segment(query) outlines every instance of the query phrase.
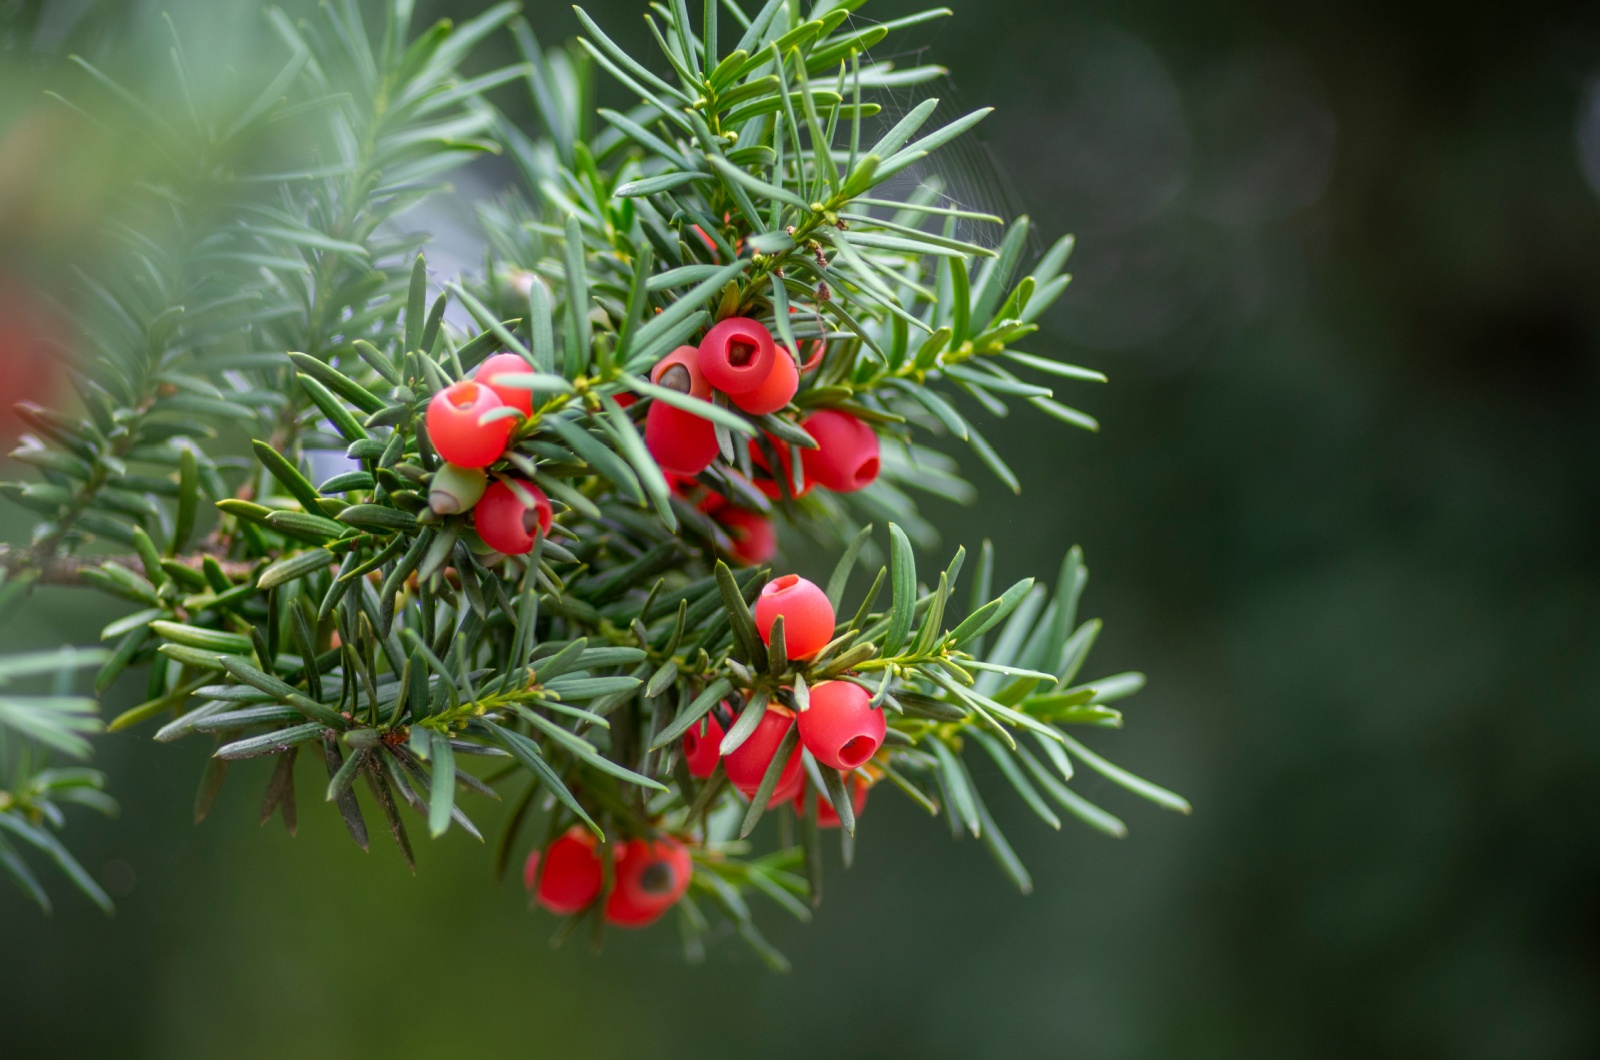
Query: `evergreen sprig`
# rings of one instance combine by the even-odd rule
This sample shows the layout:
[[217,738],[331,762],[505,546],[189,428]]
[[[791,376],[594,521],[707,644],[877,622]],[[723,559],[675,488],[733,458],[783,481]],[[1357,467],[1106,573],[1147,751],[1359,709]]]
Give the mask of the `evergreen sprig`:
[[[1069,786],[1079,768],[1184,813],[1184,800],[1105,761],[1065,729],[1122,725],[1114,702],[1141,687],[1141,675],[1078,679],[1100,624],[1076,617],[1087,570],[1073,548],[1052,591],[1025,580],[995,595],[988,542],[968,574],[962,549],[935,578],[919,579],[913,544],[933,537],[904,490],[913,486],[962,500],[972,491],[929,438],[956,437],[1013,490],[1020,482],[950,398],[959,392],[998,414],[1015,398],[1075,427],[1097,425],[1015,370],[1071,381],[1104,381],[1098,373],[1014,349],[1065,287],[1069,237],[1024,270],[1030,227],[955,205],[917,163],[983,119],[985,110],[930,129],[931,99],[889,124],[875,96],[942,73],[871,60],[869,50],[891,33],[948,11],[872,25],[846,4],[770,0],[756,13],[712,0],[694,21],[682,0],[652,6],[645,19],[661,55],[647,63],[625,53],[580,9],[583,34],[571,48],[544,51],[510,5],[411,37],[410,2],[393,0],[382,33],[371,38],[353,2],[339,0],[314,27],[267,15],[291,58],[239,112],[178,127],[117,92],[187,183],[151,186],[125,229],[128,257],[89,277],[95,357],[80,380],[81,413],[26,410],[35,432],[19,453],[42,477],[5,490],[43,518],[32,545],[6,554],[5,606],[39,582],[89,583],[139,608],[107,625],[98,691],[134,665],[149,668],[146,700],[110,722],[113,731],[159,720],[158,742],[207,733],[217,744],[195,808],[204,817],[234,760],[274,757],[261,813],[297,825],[293,771],[302,748],[324,762],[329,800],[364,849],[373,805],[410,865],[409,811],[436,837],[454,826],[482,839],[466,808],[476,799],[511,798],[495,854],[500,872],[531,833],[550,839],[577,821],[605,841],[670,833],[691,840],[697,873],[680,910],[690,954],[699,952],[713,907],[770,962],[783,963],[757,931],[746,897],[758,892],[804,919],[823,892],[814,794],[765,856],[749,845],[779,777],[775,766],[750,800],[686,770],[680,740],[727,702],[726,753],[747,739],[768,703],[805,711],[810,688],[827,679],[857,682],[888,717],[888,742],[852,779],[805,756],[811,787],[838,808],[848,863],[855,830],[849,785],[885,781],[985,845],[1021,890],[1032,881],[997,826],[967,762],[975,746],[1038,817],[1059,829],[1062,811],[1115,836],[1124,825]],[[437,514],[427,498],[441,467],[423,422],[432,395],[501,349],[523,357],[527,371],[497,378],[533,396],[493,477],[534,482],[555,502],[555,522],[527,557],[493,554],[465,514]],[[771,571],[729,566],[733,542],[692,498],[705,490],[814,534],[842,552],[827,591],[841,619],[830,644],[804,663],[760,639],[749,607]],[[791,405],[759,417],[649,382],[651,365],[733,315],[764,321],[805,373]],[[393,223],[475,152],[505,150],[526,187],[479,209],[491,257],[484,273],[434,285],[415,237]],[[848,411],[882,436],[883,474],[850,496],[802,489],[803,417],[823,408]],[[641,438],[650,403],[667,402],[715,422],[721,455],[694,483],[669,482]],[[245,174],[218,160],[273,121],[295,122],[298,166]],[[508,26],[524,61],[474,78],[456,74],[474,42]],[[515,80],[526,85],[542,130],[518,130],[483,94]],[[593,111],[595,68],[612,75],[637,104]],[[67,753],[83,749],[60,720],[27,735]],[[242,424],[255,439],[249,461],[231,455],[225,429]],[[882,564],[871,521],[890,521]]]

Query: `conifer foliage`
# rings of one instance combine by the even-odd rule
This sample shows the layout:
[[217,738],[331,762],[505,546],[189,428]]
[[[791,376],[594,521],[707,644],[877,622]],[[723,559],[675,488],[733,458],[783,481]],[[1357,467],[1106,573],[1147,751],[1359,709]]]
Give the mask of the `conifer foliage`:
[[[1079,428],[1095,421],[1056,400],[1054,388],[1104,380],[1097,373],[1016,349],[1066,285],[1067,238],[1031,262],[1029,227],[953,203],[923,161],[987,113],[934,124],[935,100],[885,117],[883,100],[944,73],[871,58],[888,35],[950,12],[875,23],[856,0],[771,0],[752,12],[733,0],[654,2],[644,17],[657,52],[631,56],[580,8],[576,43],[546,52],[508,3],[460,25],[411,26],[411,0],[390,0],[382,27],[368,27],[353,0],[332,0],[314,22],[264,12],[286,62],[232,108],[175,64],[187,109],[157,108],[92,65],[60,104],[134,130],[148,168],[114,220],[119,253],[84,274],[75,406],[21,409],[32,431],[15,456],[37,473],[3,491],[38,518],[32,542],[5,551],[0,606],[13,613],[56,585],[88,586],[132,605],[103,630],[104,648],[0,659],[0,865],[44,906],[39,855],[109,905],[58,838],[66,802],[111,811],[100,774],[47,761],[87,755],[95,701],[72,695],[74,669],[95,665],[94,691],[142,679],[147,696],[107,727],[213,744],[194,810],[204,818],[225,780],[265,786],[260,813],[296,828],[295,772],[326,776],[325,797],[360,847],[378,830],[412,863],[414,835],[467,831],[491,801],[507,803],[491,843],[498,872],[524,860],[529,891],[572,926],[638,926],[675,911],[691,956],[720,920],[781,967],[755,925],[754,896],[806,919],[822,894],[824,831],[837,826],[847,865],[870,788],[907,799],[985,845],[1018,888],[1032,885],[989,808],[1007,789],[1051,829],[1066,817],[1116,836],[1124,824],[1073,789],[1085,771],[1183,813],[1184,800],[1113,765],[1069,732],[1120,727],[1115,701],[1138,690],[1142,676],[1082,677],[1100,623],[1078,619],[1087,568],[1073,548],[1053,584],[992,585],[992,546],[919,572],[914,549],[934,542],[906,489],[966,500],[972,491],[937,445],[963,444],[1010,490],[1020,483],[953,398],[1001,415],[1013,404]],[[440,277],[402,216],[443,190],[450,171],[486,151],[507,157],[522,187],[477,208],[489,257],[482,272]],[[810,535],[838,556],[824,584],[793,577],[774,529]],[[509,32],[523,61],[477,76],[458,74],[477,42]],[[536,128],[514,127],[492,101],[517,90],[532,97]],[[594,106],[599,75],[620,84],[625,110]],[[28,680],[54,680],[56,696],[10,694]]]

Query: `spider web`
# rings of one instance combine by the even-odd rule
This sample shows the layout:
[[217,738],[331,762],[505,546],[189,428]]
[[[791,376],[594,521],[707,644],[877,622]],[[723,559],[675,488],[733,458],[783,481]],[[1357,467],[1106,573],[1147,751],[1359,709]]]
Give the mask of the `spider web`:
[[[1016,186],[982,134],[982,123],[895,175],[872,192],[875,198],[904,201],[920,188],[934,189],[938,195],[935,205],[1000,216],[1007,221],[1023,213]],[[863,120],[862,141],[867,146],[927,99],[938,99],[937,107],[917,135],[925,135],[978,109],[969,105],[949,72],[916,85],[877,88],[862,97],[883,107],[879,115]],[[862,66],[892,62],[896,71],[926,65],[933,46],[924,44],[862,54]],[[1004,226],[964,218],[957,221],[955,237],[991,249],[999,246],[1005,231]],[[1037,232],[1029,232],[1029,250],[1036,256],[1043,252]],[[845,94],[851,92],[847,80]]]

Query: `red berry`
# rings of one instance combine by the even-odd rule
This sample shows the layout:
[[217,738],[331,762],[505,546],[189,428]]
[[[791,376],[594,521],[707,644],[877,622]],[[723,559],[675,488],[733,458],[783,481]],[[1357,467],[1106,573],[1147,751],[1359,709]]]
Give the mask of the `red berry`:
[[796,393],[799,383],[799,371],[793,359],[786,351],[779,349],[775,354],[771,371],[765,380],[753,390],[744,394],[730,395],[730,400],[743,411],[756,415],[775,412],[787,405]]
[[504,452],[515,424],[511,417],[480,425],[479,419],[484,414],[504,406],[498,396],[486,386],[469,380],[456,383],[434,395],[429,404],[426,416],[428,434],[434,448],[446,462],[467,468],[485,467],[499,459]]
[[816,655],[832,638],[836,621],[834,609],[821,589],[812,582],[797,575],[789,574],[772,580],[762,590],[754,610],[755,621],[764,642],[770,643],[773,624],[780,615],[784,618],[785,653],[789,659],[804,660]]
[[[769,705],[764,716],[752,734],[737,748],[723,758],[723,766],[730,783],[748,797],[755,795],[767,770],[794,721],[792,712],[780,706]],[[784,766],[774,791],[784,790],[800,776],[801,760],[797,744]]]
[[532,392],[528,389],[500,385],[495,381],[498,375],[527,374],[534,370],[520,355],[507,352],[488,357],[479,367],[474,378],[495,393],[503,404],[519,409],[525,416],[532,414]]
[[[695,723],[683,737],[682,749],[684,759],[691,775],[703,779],[711,776],[721,758],[720,745],[726,731],[714,711],[706,716],[704,725],[705,731],[701,733],[701,723]],[[721,706],[727,707],[726,700]]]
[[886,723],[883,712],[870,707],[870,695],[858,685],[848,681],[824,681],[810,689],[809,707],[800,713],[798,722],[802,743],[818,762],[839,770],[853,770],[871,759],[883,742],[886,734]]
[[536,532],[549,533],[553,511],[549,499],[536,485],[520,480],[516,485],[533,499],[531,508],[505,481],[497,480],[489,486],[473,510],[475,529],[479,536],[490,548],[507,555],[523,555],[532,551]]
[[[817,823],[819,828],[841,828],[841,820],[827,793],[823,791],[818,793]],[[851,801],[857,820],[864,809],[870,787],[858,774],[852,774],[847,779],[847,785],[851,793]],[[804,790],[794,798],[794,807],[796,814],[804,815]]]
[[680,346],[657,362],[650,372],[650,380],[657,385],[707,401],[713,397],[713,386],[702,372],[699,351],[692,346]]
[[722,321],[711,328],[700,344],[698,355],[701,371],[711,385],[732,397],[750,394],[762,386],[772,372],[778,353],[770,333],[758,321],[743,317],[734,317]]
[[525,887],[531,892],[536,890],[536,898],[547,910],[559,915],[570,915],[587,907],[600,893],[602,886],[602,863],[595,850],[596,840],[587,830],[575,826],[551,844],[544,854],[542,874],[540,870],[541,854],[537,851],[530,853],[525,868],[524,877]]
[[837,492],[852,492],[870,485],[878,476],[880,468],[880,446],[878,437],[871,427],[856,417],[836,410],[826,409],[815,413],[802,422],[801,427],[819,442],[819,449],[802,451],[802,465],[807,478],[828,489]]
[[706,469],[717,457],[719,450],[714,427],[710,421],[661,401],[654,401],[647,414],[644,436],[647,448],[663,471],[683,475],[693,476]]
[[[718,454],[719,448],[711,421],[657,399],[652,402],[647,414],[644,438],[647,448],[663,470],[677,475],[694,476],[708,467]],[[694,347],[679,347],[652,368],[651,380],[658,385],[704,400],[711,400],[712,387],[700,371],[698,353]]]
[[752,566],[766,563],[776,555],[777,549],[776,533],[771,520],[757,513],[733,507],[724,507],[715,512],[714,519],[727,529],[733,542],[732,556],[743,564]]
[[686,848],[675,839],[665,838],[651,842],[641,839],[630,840],[619,847],[615,855],[615,884],[606,901],[604,915],[607,922],[620,927],[643,927],[655,921],[683,896],[689,885],[693,872],[692,861]]

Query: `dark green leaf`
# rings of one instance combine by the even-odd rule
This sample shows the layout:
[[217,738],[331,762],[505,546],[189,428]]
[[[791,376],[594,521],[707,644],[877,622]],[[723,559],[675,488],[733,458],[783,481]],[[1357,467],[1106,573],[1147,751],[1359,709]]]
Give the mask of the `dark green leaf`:
[[432,777],[429,804],[429,832],[435,839],[443,835],[448,829],[454,804],[454,793],[456,778],[456,768],[453,751],[448,738],[443,733],[433,732],[431,736],[431,755]]
[[882,651],[885,656],[897,655],[904,644],[913,623],[916,600],[916,568],[911,544],[903,529],[891,522],[889,526],[891,537],[892,597],[889,626],[884,638]]

